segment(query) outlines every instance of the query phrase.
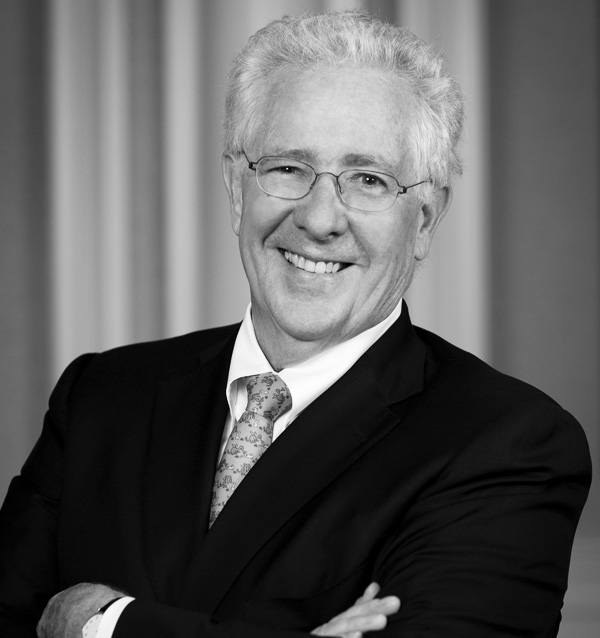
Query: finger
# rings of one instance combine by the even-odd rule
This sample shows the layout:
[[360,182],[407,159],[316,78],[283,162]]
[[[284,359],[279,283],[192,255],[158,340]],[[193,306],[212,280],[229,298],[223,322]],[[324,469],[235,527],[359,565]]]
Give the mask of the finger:
[[331,623],[337,623],[347,619],[373,616],[382,614],[386,616],[394,614],[400,609],[400,601],[396,596],[391,596],[384,599],[377,599],[361,604],[357,604],[334,617],[326,624],[327,626]]
[[363,638],[363,633],[359,631],[350,632],[342,634],[337,634],[333,632],[335,630],[327,629],[325,625],[312,631],[310,635],[323,636],[328,636],[342,638]]
[[379,584],[375,582],[371,582],[367,587],[361,597],[358,598],[356,602],[358,603],[363,602],[374,599],[379,592],[380,588]]
[[387,617],[383,614],[371,614],[373,615],[362,616],[340,617],[329,622],[323,626],[324,632],[320,635],[329,636],[334,636],[345,635],[349,633],[356,632],[374,631],[384,629],[387,623]]
[[395,596],[388,596],[383,598],[371,600],[363,603],[358,603],[341,614],[337,617],[350,617],[366,615],[381,614],[389,615],[397,612],[400,607],[400,599]]

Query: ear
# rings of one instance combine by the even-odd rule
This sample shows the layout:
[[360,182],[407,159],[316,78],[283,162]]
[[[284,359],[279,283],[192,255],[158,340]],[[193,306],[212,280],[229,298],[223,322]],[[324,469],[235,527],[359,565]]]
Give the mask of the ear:
[[450,186],[446,186],[441,188],[432,189],[423,202],[418,214],[416,239],[414,258],[420,261],[426,258],[429,252],[434,233],[449,207],[452,199],[452,191]]
[[239,236],[242,212],[242,195],[241,172],[239,158],[225,152],[222,157],[222,171],[226,189],[228,194],[230,209],[231,222],[234,233]]

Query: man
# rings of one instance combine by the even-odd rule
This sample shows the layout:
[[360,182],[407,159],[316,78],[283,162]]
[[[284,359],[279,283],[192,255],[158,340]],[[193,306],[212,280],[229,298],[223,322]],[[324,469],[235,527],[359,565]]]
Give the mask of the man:
[[449,206],[451,177],[460,171],[456,151],[463,116],[460,92],[435,55],[412,34],[362,14],[348,13],[283,19],[256,33],[236,60],[228,96],[223,170],[252,302],[242,324],[78,358],[66,370],[53,393],[41,438],[9,491],[2,515],[0,603],[4,636],[34,636],[37,622],[40,636],[300,637],[309,634],[355,636],[370,630],[397,637],[556,636],[574,532],[590,483],[589,455],[582,431],[572,417],[541,392],[499,373],[432,334],[413,327],[402,299],[417,263],[427,256],[435,229]]

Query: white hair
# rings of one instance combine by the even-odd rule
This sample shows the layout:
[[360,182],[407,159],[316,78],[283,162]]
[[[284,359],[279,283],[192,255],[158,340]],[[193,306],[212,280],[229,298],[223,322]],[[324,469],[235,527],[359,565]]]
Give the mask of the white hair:
[[455,79],[448,74],[443,58],[428,45],[408,30],[385,22],[365,12],[347,11],[284,17],[269,24],[253,35],[233,62],[225,108],[225,153],[238,154],[254,139],[261,123],[262,101],[267,93],[270,76],[283,67],[309,68],[318,64],[334,65],[345,64],[375,67],[391,71],[409,83],[419,106],[409,135],[417,169],[439,186],[448,185],[453,174],[461,174],[461,163],[456,150],[462,127],[463,115],[463,101],[461,91]]

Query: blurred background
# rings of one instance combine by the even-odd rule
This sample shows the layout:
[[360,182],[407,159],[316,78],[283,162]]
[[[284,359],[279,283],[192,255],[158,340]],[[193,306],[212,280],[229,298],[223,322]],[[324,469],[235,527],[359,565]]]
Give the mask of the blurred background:
[[[599,63],[600,8],[597,0],[386,0],[378,1],[244,0],[0,0],[0,499],[38,436],[49,392],[60,371],[77,354],[241,320],[248,297],[220,173],[222,107],[228,66],[249,35],[272,19],[309,10],[363,8],[408,27],[443,51],[466,93],[467,119],[463,148],[465,175],[456,185],[453,207],[438,232],[431,259],[418,273],[408,298],[413,320],[473,352],[500,369],[540,387],[576,416],[586,431],[598,473],[600,380]],[[576,540],[561,638],[585,638],[600,635],[600,493],[597,476]]]

